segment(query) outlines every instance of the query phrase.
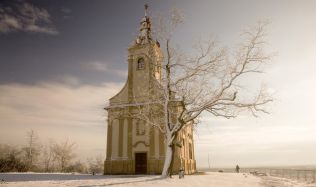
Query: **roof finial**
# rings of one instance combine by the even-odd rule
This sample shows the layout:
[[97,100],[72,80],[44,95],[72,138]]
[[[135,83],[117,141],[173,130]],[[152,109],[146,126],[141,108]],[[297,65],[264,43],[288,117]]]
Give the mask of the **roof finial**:
[[149,17],[147,16],[148,4],[146,4],[144,5],[145,9],[145,15],[142,19],[140,23],[140,34],[137,36],[136,40],[136,44],[145,44],[150,43],[152,42],[151,31],[151,22]]
[[147,12],[148,8],[149,7],[147,3],[144,5],[145,9],[145,18],[147,16]]

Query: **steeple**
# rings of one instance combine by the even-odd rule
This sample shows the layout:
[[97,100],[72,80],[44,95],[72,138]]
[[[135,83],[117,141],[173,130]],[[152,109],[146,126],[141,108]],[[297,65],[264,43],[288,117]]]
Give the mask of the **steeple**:
[[146,4],[144,5],[145,9],[145,17],[147,17],[147,11],[149,6],[147,5],[149,4]]
[[145,9],[145,15],[142,19],[140,23],[140,32],[136,39],[135,43],[138,44],[145,44],[150,43],[152,42],[151,29],[151,22],[149,17],[147,16],[148,6],[147,4],[144,5]]

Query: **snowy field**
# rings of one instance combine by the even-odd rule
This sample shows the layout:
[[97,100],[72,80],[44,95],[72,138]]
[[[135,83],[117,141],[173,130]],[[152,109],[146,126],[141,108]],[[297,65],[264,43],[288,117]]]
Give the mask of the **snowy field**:
[[13,186],[27,187],[36,186],[72,186],[85,187],[92,186],[90,187],[107,186],[150,187],[155,187],[159,186],[170,187],[180,186],[183,187],[200,186],[204,187],[208,186],[217,187],[269,187],[273,186],[276,187],[294,187],[298,186],[305,187],[315,187],[315,184],[307,184],[299,183],[290,180],[273,177],[261,177],[261,178],[248,174],[238,173],[225,173],[210,172],[200,175],[186,175],[184,179],[178,179],[177,175],[170,179],[160,179],[160,176],[154,175],[134,175],[126,176],[118,175],[112,176],[94,175],[96,176],[79,174],[49,174],[27,173],[12,173],[0,174],[0,181],[2,178],[5,182],[0,182],[0,187]]

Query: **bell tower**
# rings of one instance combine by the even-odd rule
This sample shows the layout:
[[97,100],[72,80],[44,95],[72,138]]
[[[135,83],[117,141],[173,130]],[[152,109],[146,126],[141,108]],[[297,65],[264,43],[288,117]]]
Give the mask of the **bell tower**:
[[160,44],[156,41],[153,40],[151,31],[151,21],[147,14],[148,9],[148,5],[145,5],[145,16],[141,19],[139,29],[139,33],[133,43],[128,49],[128,79],[129,95],[139,100],[143,100],[147,98],[147,96],[152,88],[153,84],[161,81],[161,62],[163,58],[162,52],[160,48]]

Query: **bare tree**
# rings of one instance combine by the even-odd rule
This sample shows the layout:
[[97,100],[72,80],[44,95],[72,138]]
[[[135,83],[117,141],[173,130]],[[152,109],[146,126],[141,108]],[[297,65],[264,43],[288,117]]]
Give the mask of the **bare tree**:
[[27,132],[27,146],[23,148],[23,150],[25,153],[25,159],[27,167],[27,170],[31,170],[34,166],[34,162],[35,163],[37,158],[40,154],[38,141],[38,137],[37,133],[33,130],[31,130]]
[[88,161],[88,165],[89,169],[88,167],[90,173],[103,173],[103,169],[104,167],[103,163],[103,159],[101,155],[98,155],[94,158],[89,158]]
[[75,143],[72,143],[67,140],[66,141],[59,143],[54,143],[52,146],[52,151],[54,160],[57,161],[60,167],[60,171],[64,172],[66,168],[74,157],[75,157],[75,154],[73,153],[75,145]]
[[23,172],[27,171],[27,167],[25,163],[25,162],[22,161],[23,159],[24,154],[23,156],[21,149],[20,149],[15,146],[6,145],[0,144],[0,172]]
[[76,172],[83,173],[87,173],[87,169],[86,164],[82,162],[79,160],[76,161],[72,164],[67,167],[66,170],[68,172]]
[[44,146],[43,145],[42,152],[42,163],[43,167],[42,165],[44,171],[47,172],[52,171],[53,157],[54,156],[53,153],[53,143],[51,140],[49,143]]
[[[261,113],[267,114],[265,107],[268,103],[272,102],[272,99],[263,86],[255,92],[248,92],[247,81],[242,81],[242,77],[248,77],[252,74],[258,74],[263,72],[263,65],[269,61],[272,55],[265,53],[266,37],[266,22],[258,22],[256,26],[245,30],[242,34],[242,41],[233,52],[223,47],[219,46],[217,42],[210,40],[204,42],[200,42],[194,47],[195,51],[194,55],[180,54],[178,51],[171,47],[172,35],[177,25],[182,22],[182,16],[176,11],[172,16],[171,27],[158,27],[156,34],[160,39],[161,48],[165,51],[165,58],[162,64],[157,66],[161,67],[162,79],[158,83],[154,83],[153,90],[155,86],[160,90],[159,94],[148,93],[152,99],[152,103],[139,103],[132,106],[139,109],[137,113],[129,114],[136,118],[143,120],[148,124],[157,128],[165,134],[166,154],[162,175],[164,177],[170,176],[172,172],[173,157],[178,133],[185,127],[194,125],[198,123],[198,119],[202,113],[208,114],[216,117],[233,118],[237,117],[240,113],[248,112],[256,117]],[[152,117],[157,114],[157,109],[164,117],[159,119]]]

